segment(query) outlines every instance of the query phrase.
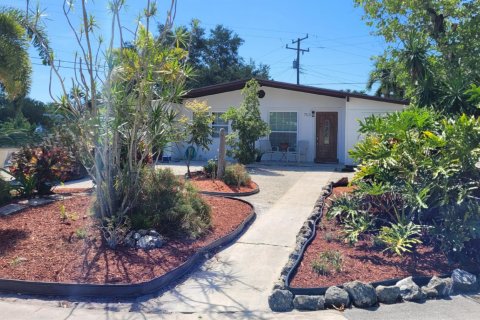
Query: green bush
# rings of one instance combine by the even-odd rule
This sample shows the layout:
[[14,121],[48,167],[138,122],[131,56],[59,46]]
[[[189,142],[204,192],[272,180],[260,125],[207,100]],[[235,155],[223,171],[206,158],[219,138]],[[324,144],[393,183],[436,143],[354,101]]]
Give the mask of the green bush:
[[164,235],[171,236],[187,236],[191,238],[197,238],[204,234],[211,227],[211,210],[209,206],[201,196],[197,192],[192,185],[177,178],[170,169],[163,169],[165,170],[147,171],[142,174],[142,186],[140,191],[138,204],[129,216],[134,229],[147,229],[152,228]]
[[6,181],[4,181],[0,176],[0,206],[9,202],[11,198],[11,192],[10,194],[11,189],[10,184]]
[[225,172],[223,178],[223,180],[227,185],[240,187],[241,186],[246,186],[250,184],[251,180],[251,178],[246,169],[244,165],[238,164],[233,164],[235,165],[230,165],[225,168]]
[[70,152],[63,148],[44,145],[37,147],[24,147],[12,155],[12,163],[8,170],[20,185],[17,190],[23,195],[30,196],[36,192],[40,194],[47,194],[56,183],[65,179],[72,170],[74,159]]
[[[374,212],[391,223],[379,227],[393,228],[401,222],[398,217],[415,225],[424,225],[427,231],[450,256],[460,260],[474,260],[480,263],[480,251],[478,247],[480,235],[476,226],[480,226],[480,216],[478,208],[478,199],[480,195],[480,172],[475,166],[480,157],[480,119],[463,115],[448,118],[427,108],[409,107],[403,111],[389,114],[383,117],[371,116],[360,123],[360,130],[365,139],[356,145],[349,153],[359,164],[353,182],[357,187],[356,193],[363,203],[370,203],[369,213]],[[393,229],[384,229],[384,235],[388,235]],[[405,233],[406,230],[398,230],[398,234]]]
[[213,180],[216,176],[217,171],[218,167],[218,160],[216,159],[209,159],[207,163],[203,168],[203,170],[206,176],[212,178]]

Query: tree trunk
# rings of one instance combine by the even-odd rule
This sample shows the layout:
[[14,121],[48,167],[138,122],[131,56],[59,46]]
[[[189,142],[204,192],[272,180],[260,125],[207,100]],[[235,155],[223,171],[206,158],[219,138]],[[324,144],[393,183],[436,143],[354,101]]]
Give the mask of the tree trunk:
[[225,132],[224,128],[220,128],[220,142],[218,158],[217,178],[222,180],[225,170],[225,155],[226,151],[225,144]]

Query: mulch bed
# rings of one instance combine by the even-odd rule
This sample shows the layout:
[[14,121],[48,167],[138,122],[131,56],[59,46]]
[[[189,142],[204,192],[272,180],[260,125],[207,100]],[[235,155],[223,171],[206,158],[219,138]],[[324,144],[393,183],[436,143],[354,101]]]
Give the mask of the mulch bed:
[[[452,271],[456,266],[449,265],[445,255],[435,250],[432,246],[424,245],[417,246],[417,256],[407,255],[400,257],[384,252],[380,249],[373,248],[371,239],[360,240],[355,246],[351,246],[343,241],[341,228],[334,219],[328,221],[325,216],[326,208],[314,239],[307,248],[300,264],[290,284],[291,287],[302,288],[325,287],[335,285],[340,285],[348,281],[359,280],[363,282],[373,282],[409,276],[428,276],[445,274]],[[333,271],[327,275],[320,275],[313,270],[312,263],[317,259],[319,254],[328,250],[337,250],[342,254],[344,259],[342,271],[338,272]],[[348,187],[336,187],[327,201],[327,205],[332,198],[346,192],[353,191]]]
[[215,192],[228,193],[242,193],[251,192],[257,189],[258,187],[256,183],[251,180],[250,185],[246,186],[239,186],[241,187],[227,185],[221,180],[208,178],[200,171],[197,172],[192,172],[192,175],[189,180],[198,190],[203,191]]
[[[169,239],[162,248],[146,251],[123,247],[111,251],[101,240],[101,231],[94,226],[94,221],[90,215],[91,196],[75,196],[66,200],[35,208],[29,208],[17,214],[0,218],[0,278],[11,279],[54,282],[103,284],[108,283],[137,283],[150,280],[166,273],[182,264],[198,249],[226,235],[236,229],[251,212],[251,207],[245,203],[229,199],[205,196],[205,198],[212,208],[212,227],[208,234],[198,240],[178,239]],[[60,207],[63,203],[65,212],[70,215],[67,224],[60,219]],[[78,230],[87,230],[88,238],[80,239]]]

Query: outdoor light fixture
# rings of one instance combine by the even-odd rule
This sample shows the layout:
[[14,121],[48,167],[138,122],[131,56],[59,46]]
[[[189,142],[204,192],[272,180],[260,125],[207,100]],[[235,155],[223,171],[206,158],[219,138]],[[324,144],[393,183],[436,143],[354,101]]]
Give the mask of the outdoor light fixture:
[[311,116],[314,117],[315,117],[315,111],[312,110],[311,112]]

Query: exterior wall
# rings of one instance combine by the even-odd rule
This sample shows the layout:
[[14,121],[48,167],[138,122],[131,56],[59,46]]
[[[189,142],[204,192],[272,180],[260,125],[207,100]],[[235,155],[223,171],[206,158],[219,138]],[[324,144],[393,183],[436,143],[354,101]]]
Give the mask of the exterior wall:
[[[260,99],[260,108],[262,119],[268,123],[270,112],[297,112],[297,141],[302,140],[309,141],[306,162],[313,162],[315,157],[315,142],[316,138],[315,125],[315,117],[312,117],[312,111],[319,112],[338,112],[338,143],[337,156],[341,164],[345,159],[345,99],[298,92],[281,89],[266,87],[262,87],[266,94],[264,98]],[[241,90],[238,90],[197,98],[197,100],[206,100],[211,108],[211,112],[225,112],[230,106],[239,106],[242,102]],[[210,151],[204,152],[199,152],[198,159],[206,160],[217,156],[217,152],[219,144],[219,139],[215,137]],[[177,157],[182,157],[185,145],[177,151]]]
[[353,165],[354,161],[348,156],[348,152],[361,138],[359,131],[359,121],[363,120],[367,117],[374,114],[376,115],[380,115],[400,110],[406,107],[405,105],[375,101],[357,98],[351,98],[346,104],[346,116],[345,120],[348,124],[346,128],[345,137],[345,153],[344,157],[346,165]]
[[[338,112],[338,137],[337,156],[339,163],[350,165],[354,164],[353,160],[348,156],[348,151],[362,138],[358,132],[359,126],[359,121],[373,114],[379,115],[399,110],[405,107],[404,105],[357,98],[344,99],[268,87],[262,87],[266,94],[264,98],[260,99],[260,108],[262,119],[268,123],[270,112],[297,112],[297,141],[302,140],[309,141],[306,162],[313,162],[315,158],[316,136],[316,118],[312,116],[312,112]],[[230,106],[239,106],[243,101],[240,90],[200,97],[195,99],[201,101],[206,100],[212,112],[225,112]],[[198,151],[197,160],[206,160],[217,156],[219,145],[219,138],[213,138],[213,142],[209,151]],[[183,158],[186,145],[179,144],[172,148],[173,158]],[[191,117],[191,113],[186,115]],[[231,126],[228,131],[231,132]]]

